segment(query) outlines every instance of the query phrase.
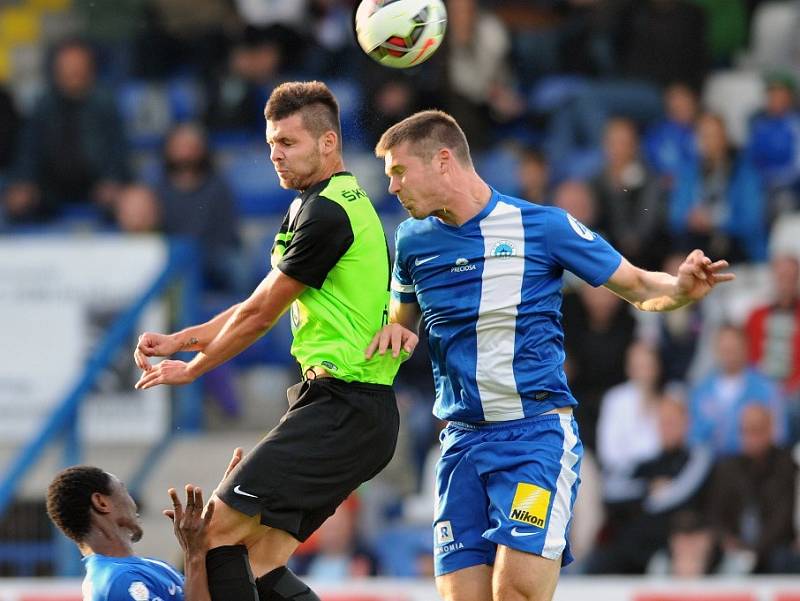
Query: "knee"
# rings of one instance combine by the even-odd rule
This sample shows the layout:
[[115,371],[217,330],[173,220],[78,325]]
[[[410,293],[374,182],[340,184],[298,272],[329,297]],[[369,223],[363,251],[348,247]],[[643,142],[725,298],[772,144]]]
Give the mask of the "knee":
[[507,578],[501,580],[495,584],[493,592],[493,601],[551,601],[551,596],[544,589],[531,586],[529,582]]
[[258,529],[259,523],[258,516],[252,517],[243,514],[229,506],[218,498],[214,496],[214,512],[208,528],[208,540],[211,547],[242,544],[249,545],[251,538]]

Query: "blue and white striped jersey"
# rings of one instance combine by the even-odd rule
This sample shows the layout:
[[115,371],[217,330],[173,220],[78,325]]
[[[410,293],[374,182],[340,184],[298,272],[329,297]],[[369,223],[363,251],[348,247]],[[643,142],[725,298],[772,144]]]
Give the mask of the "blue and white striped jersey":
[[563,330],[561,325],[562,275],[565,268],[595,286],[605,283],[619,266],[622,256],[604,240],[561,209],[538,205],[493,191],[489,202],[479,214],[459,227],[451,226],[434,217],[402,222],[396,231],[396,252],[392,288],[395,300],[419,303],[428,337],[436,390],[434,414],[441,419],[468,422],[513,420],[536,415],[554,408],[578,404],[569,390],[563,368]]

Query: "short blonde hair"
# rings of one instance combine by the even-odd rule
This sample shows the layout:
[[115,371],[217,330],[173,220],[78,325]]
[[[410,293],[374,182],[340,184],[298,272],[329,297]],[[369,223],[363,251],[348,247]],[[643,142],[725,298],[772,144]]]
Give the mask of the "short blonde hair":
[[442,148],[447,148],[452,150],[457,160],[463,165],[472,167],[472,162],[469,147],[465,134],[454,118],[445,112],[438,110],[426,110],[412,115],[392,126],[382,135],[375,148],[376,157],[383,158],[387,152],[405,142],[409,142],[414,153],[425,161],[431,160],[436,152]]

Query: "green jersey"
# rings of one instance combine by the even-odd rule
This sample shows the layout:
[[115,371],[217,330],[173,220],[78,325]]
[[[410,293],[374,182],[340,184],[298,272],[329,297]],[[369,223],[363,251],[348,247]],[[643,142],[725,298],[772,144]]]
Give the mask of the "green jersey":
[[291,320],[294,339],[291,352],[300,364],[302,372],[319,365],[331,375],[342,380],[391,385],[401,361],[393,358],[390,353],[367,360],[364,353],[372,338],[388,320],[390,265],[387,243],[380,220],[369,198],[351,173],[340,172],[304,191],[290,206],[272,249],[271,266],[308,286],[291,306]]

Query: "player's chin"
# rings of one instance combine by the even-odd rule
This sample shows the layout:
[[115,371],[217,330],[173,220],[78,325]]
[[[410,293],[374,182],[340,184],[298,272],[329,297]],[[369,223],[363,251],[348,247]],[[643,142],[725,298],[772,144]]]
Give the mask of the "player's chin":
[[135,543],[139,542],[143,536],[143,530],[138,524],[131,529],[131,542]]

